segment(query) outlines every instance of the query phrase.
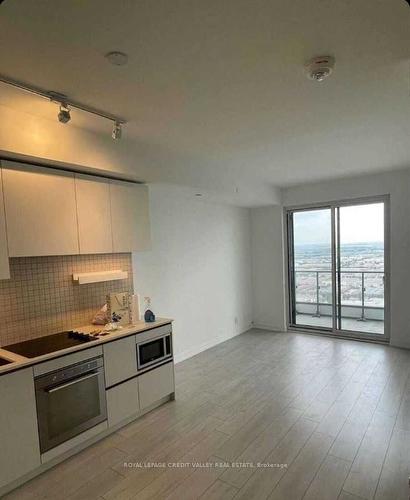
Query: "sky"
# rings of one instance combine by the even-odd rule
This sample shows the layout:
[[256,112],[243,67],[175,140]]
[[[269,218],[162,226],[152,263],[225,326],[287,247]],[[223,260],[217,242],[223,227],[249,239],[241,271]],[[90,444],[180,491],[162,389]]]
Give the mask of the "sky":
[[[340,208],[340,229],[341,243],[383,242],[384,238],[384,203],[375,203],[364,205],[348,206]],[[303,211],[294,213],[294,241],[295,245],[310,244],[331,244],[331,209],[315,210]]]

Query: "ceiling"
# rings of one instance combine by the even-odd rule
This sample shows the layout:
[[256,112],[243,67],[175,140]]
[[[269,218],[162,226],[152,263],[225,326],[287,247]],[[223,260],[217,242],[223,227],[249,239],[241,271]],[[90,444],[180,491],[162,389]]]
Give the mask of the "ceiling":
[[[136,174],[146,181],[171,183],[207,189],[218,188],[233,192],[240,188],[282,187],[325,179],[410,167],[410,94],[409,71],[410,47],[410,8],[404,0],[201,0],[86,0],[36,0],[5,0],[0,7],[0,73],[40,87],[65,93],[74,99],[127,119],[124,143],[131,154],[144,159],[144,169],[135,161]],[[304,65],[311,57],[328,54],[337,58],[334,74],[322,83],[311,82],[304,74]],[[96,134],[106,134],[107,123],[83,116],[69,125],[93,130]],[[128,66],[116,67],[107,63],[103,54],[113,50],[125,51],[129,56]],[[11,101],[13,91],[0,85],[0,102],[25,109],[28,101]],[[40,105],[30,100],[30,113],[47,114]]]

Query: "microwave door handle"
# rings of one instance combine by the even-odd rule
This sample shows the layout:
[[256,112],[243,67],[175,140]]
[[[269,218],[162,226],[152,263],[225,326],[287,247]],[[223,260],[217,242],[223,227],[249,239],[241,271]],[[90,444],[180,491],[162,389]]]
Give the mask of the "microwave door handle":
[[50,394],[71,386],[78,383],[93,377],[95,377],[99,375],[98,371],[84,376],[80,378],[78,378],[64,384],[48,389],[45,390],[45,392],[50,393]]

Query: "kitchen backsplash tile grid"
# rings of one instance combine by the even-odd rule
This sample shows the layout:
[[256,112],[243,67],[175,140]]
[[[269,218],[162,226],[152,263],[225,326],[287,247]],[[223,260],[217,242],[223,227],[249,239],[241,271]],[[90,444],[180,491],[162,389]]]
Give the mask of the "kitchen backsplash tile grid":
[[[11,280],[0,280],[0,346],[84,325],[89,324],[97,311],[105,302],[107,293],[127,291],[133,294],[132,265],[131,253],[104,254],[40,257],[10,258]],[[80,285],[73,281],[72,274],[76,272],[88,272],[120,269],[128,272],[128,279]]]

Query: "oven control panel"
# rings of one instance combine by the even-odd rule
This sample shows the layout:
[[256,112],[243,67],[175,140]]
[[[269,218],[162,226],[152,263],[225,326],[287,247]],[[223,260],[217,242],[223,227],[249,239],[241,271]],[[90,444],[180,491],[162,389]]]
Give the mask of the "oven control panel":
[[81,375],[95,370],[103,366],[103,362],[101,357],[83,361],[80,363],[66,367],[57,371],[53,373],[48,373],[40,378],[47,377],[49,382],[50,383],[55,384],[65,380],[69,380],[77,377]]

